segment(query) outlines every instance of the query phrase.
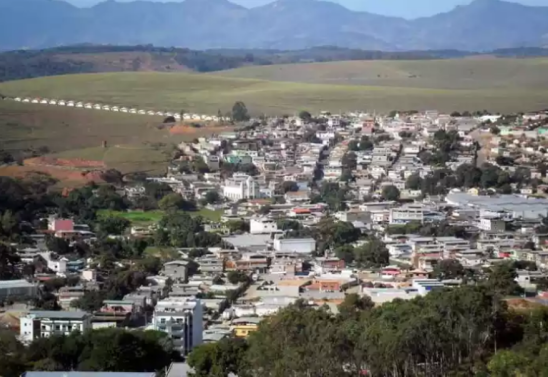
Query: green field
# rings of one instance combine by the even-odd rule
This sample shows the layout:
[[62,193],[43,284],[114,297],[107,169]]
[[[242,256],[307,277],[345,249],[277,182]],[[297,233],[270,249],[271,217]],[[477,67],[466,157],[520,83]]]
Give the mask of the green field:
[[[130,221],[134,225],[147,225],[155,223],[161,220],[165,213],[161,210],[151,211],[132,211],[124,212],[105,210],[101,210],[98,215],[101,216],[117,216],[122,217]],[[193,216],[200,216],[208,220],[215,221],[219,221],[224,211],[214,211],[206,209],[202,209],[194,212],[186,212]]]
[[[295,82],[271,81],[234,77],[225,77],[221,75],[241,75],[261,69],[259,76],[265,78],[267,72],[281,66],[268,67],[250,67],[214,75],[209,74],[140,72],[69,75],[0,83],[0,92],[12,96],[39,96],[115,104],[137,107],[174,110],[181,109],[188,111],[216,114],[218,110],[229,111],[235,101],[244,101],[251,112],[255,114],[265,113],[269,114],[292,113],[305,109],[312,111],[328,110],[332,111],[371,110],[386,112],[395,109],[437,109],[442,111],[485,110],[504,112],[526,111],[546,108],[548,103],[548,88],[538,76],[539,70],[535,69],[533,76],[541,80],[539,85],[530,82],[525,77],[519,76],[520,83],[516,83],[504,88],[497,87],[496,80],[503,81],[503,77],[493,76],[480,85],[475,78],[467,80],[472,84],[463,87],[462,80],[459,88],[443,88],[458,80],[459,71],[451,76],[452,69],[445,69],[437,76],[432,78],[418,77],[410,82],[402,79],[389,85],[382,81],[367,85],[316,84]],[[526,67],[544,64],[544,60],[524,59],[515,62],[525,62]],[[440,64],[445,67],[445,61],[412,62],[415,64]],[[328,63],[330,67],[345,66],[346,62]],[[316,70],[317,64],[305,65],[306,69]],[[468,64],[466,60],[455,60],[453,64]],[[300,66],[282,66],[287,70],[296,69]],[[379,66],[392,62],[374,61]],[[484,69],[486,76],[489,71],[488,66]]]
[[398,61],[399,60],[383,61],[374,60],[366,61],[350,61],[260,66],[246,67],[214,73],[223,77],[257,79],[273,81],[280,81],[327,84],[384,86],[414,88],[475,90],[503,88],[520,88],[543,89],[548,88],[548,58],[520,59],[471,58],[465,59]]

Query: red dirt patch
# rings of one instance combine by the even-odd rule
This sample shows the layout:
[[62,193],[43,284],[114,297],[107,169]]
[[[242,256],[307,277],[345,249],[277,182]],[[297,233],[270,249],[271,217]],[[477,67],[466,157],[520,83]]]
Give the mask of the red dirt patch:
[[54,167],[76,169],[105,169],[107,168],[106,164],[102,161],[93,160],[75,159],[63,159],[48,157],[38,157],[25,160],[24,163],[25,166],[41,166]]
[[36,165],[38,166],[7,166],[0,168],[0,176],[7,176],[19,178],[27,178],[37,172],[47,174],[63,183],[69,183],[77,186],[86,184],[90,182],[94,182],[99,183],[103,182],[101,171],[69,170],[71,169],[42,166]]

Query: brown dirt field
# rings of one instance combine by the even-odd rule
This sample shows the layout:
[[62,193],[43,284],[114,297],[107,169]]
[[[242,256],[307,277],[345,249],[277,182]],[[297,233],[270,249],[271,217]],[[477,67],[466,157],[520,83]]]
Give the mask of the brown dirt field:
[[101,177],[101,171],[93,171],[89,172],[80,170],[71,170],[63,168],[59,168],[43,166],[36,166],[8,166],[0,167],[0,176],[8,176],[16,178],[25,178],[37,172],[48,174],[57,180],[61,182],[63,186],[81,186],[91,182],[100,183],[104,182]]
[[81,159],[64,159],[48,157],[38,157],[25,160],[24,163],[25,166],[36,166],[59,167],[63,167],[75,169],[105,169],[107,168],[106,164],[102,161],[89,160]]
[[525,299],[521,298],[511,298],[513,299],[508,299],[504,300],[507,302],[509,308],[519,311],[526,311],[534,309],[540,307],[542,307],[542,304],[540,303]]
[[234,127],[223,126],[219,127],[205,127],[197,128],[184,124],[180,124],[174,126],[169,129],[169,133],[173,135],[184,135],[199,136],[210,133],[214,130],[216,131],[213,133],[219,133],[233,131]]

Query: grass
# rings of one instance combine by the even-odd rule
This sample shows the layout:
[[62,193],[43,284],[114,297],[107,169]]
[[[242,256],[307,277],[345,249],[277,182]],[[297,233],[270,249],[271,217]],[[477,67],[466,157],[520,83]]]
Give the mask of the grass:
[[164,261],[169,261],[179,259],[180,255],[178,251],[174,248],[168,247],[162,247],[150,246],[145,249],[144,254],[149,256],[161,258]]
[[144,171],[158,174],[165,173],[165,168],[170,159],[169,153],[165,150],[148,145],[116,145],[107,148],[95,147],[66,151],[51,155],[53,157],[71,159],[76,159],[97,160],[104,161],[108,168],[114,168],[124,173],[139,171]]
[[219,72],[215,74],[224,77],[241,78],[296,82],[351,85],[361,85],[441,89],[462,89],[466,90],[500,88],[511,88],[515,87],[545,89],[548,85],[548,77],[545,73],[548,68],[548,59],[544,58],[532,59],[475,59],[468,59],[397,61],[349,61],[261,66],[252,66]]
[[[161,220],[165,213],[165,212],[160,210],[150,211],[133,211],[125,212],[106,210],[101,210],[98,216],[117,216],[122,217],[130,221],[133,225],[137,225],[141,226],[156,223]],[[224,211],[214,211],[207,209],[200,209],[202,210],[187,213],[194,217],[199,216],[211,221],[219,221]]]
[[[451,67],[440,70],[439,74],[415,79],[400,79],[389,85],[377,80],[371,85],[341,85],[337,80],[319,84],[262,80],[225,76],[257,71],[255,66],[216,75],[208,74],[141,72],[133,72],[69,75],[0,83],[0,92],[12,96],[39,96],[123,105],[133,107],[192,111],[216,114],[219,109],[223,112],[229,111],[235,101],[244,101],[251,112],[272,114],[291,113],[304,109],[312,111],[330,110],[335,112],[361,109],[365,110],[388,111],[395,109],[437,109],[443,111],[484,110],[504,112],[528,111],[544,108],[548,100],[548,87],[542,83],[548,79],[539,77],[539,69],[535,68],[530,77],[524,73],[503,89],[497,86],[497,82],[504,82],[503,71],[500,76],[493,75],[481,82],[474,78],[459,80],[458,74],[450,75]],[[519,62],[527,62],[524,68],[543,67],[544,59],[521,60],[514,64],[519,67]],[[282,67],[286,70],[292,70],[303,66],[286,66],[262,67],[259,76],[272,79],[276,77],[264,75],[268,70]],[[412,62],[416,65],[426,64],[424,71],[428,72],[437,64],[445,67],[446,62]],[[489,75],[489,64],[482,68],[476,75]],[[461,82],[453,88],[443,88],[453,82]],[[451,64],[457,64],[468,60],[454,60]],[[535,84],[531,77],[536,77],[541,84]],[[393,63],[376,61],[377,65]],[[403,77],[408,73],[404,72],[399,75]],[[471,84],[463,85],[464,80]],[[460,70],[466,72],[466,66]]]
[[[29,149],[35,150],[45,146],[50,150],[52,157],[75,159],[100,160],[105,162],[108,168],[115,168],[125,173],[143,171],[152,174],[164,173],[169,157],[169,150],[174,144],[200,136],[218,132],[220,128],[214,127],[192,128],[185,134],[172,134],[167,130],[158,128],[164,119],[159,117],[122,113],[14,102],[15,101],[0,101],[0,149],[6,150],[16,155],[21,151]],[[107,141],[107,149],[102,148],[102,141]],[[20,172],[14,171],[13,176]]]

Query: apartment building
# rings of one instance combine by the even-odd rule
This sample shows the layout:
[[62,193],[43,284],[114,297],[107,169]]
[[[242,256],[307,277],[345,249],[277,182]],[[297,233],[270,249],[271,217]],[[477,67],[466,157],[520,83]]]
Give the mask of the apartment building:
[[24,342],[30,342],[38,338],[59,334],[69,335],[73,331],[78,331],[82,332],[91,329],[91,314],[81,311],[31,311],[25,316],[20,317],[20,339]]
[[195,347],[202,344],[203,322],[202,302],[198,299],[186,297],[170,297],[166,299],[158,302],[155,308],[152,322],[152,326],[154,330],[166,332],[172,338],[174,348],[182,354],[180,355],[186,355]]

